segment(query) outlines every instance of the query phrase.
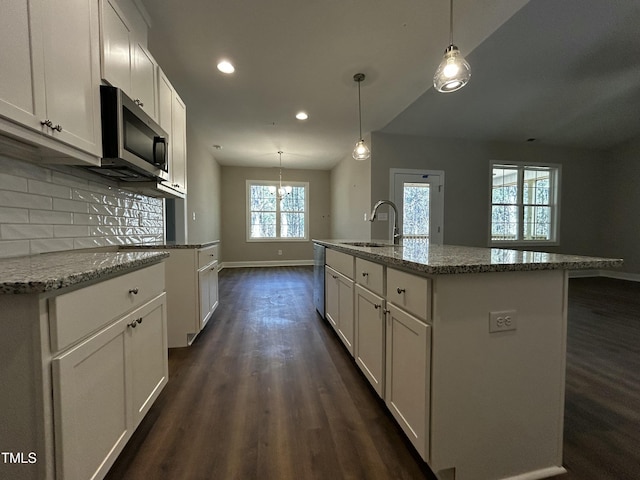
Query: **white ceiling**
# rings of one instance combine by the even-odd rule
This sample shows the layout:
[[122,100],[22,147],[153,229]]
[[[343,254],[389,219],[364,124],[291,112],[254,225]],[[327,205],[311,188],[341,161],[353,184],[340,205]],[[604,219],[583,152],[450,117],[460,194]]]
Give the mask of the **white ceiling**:
[[[454,40],[473,68],[471,81],[463,90],[448,94],[435,93],[431,78],[448,43],[449,1],[439,0],[141,0],[151,18],[149,48],[187,104],[190,125],[200,131],[220,165],[277,166],[279,149],[283,151],[283,167],[328,169],[350,153],[358,136],[357,86],[352,77],[357,72],[365,73],[362,89],[363,132],[380,131],[401,134],[514,141],[535,137],[539,143],[606,148],[640,135],[640,0],[455,0],[454,5]],[[237,71],[228,77],[218,72],[215,65],[223,57],[234,62]],[[298,110],[306,110],[311,117],[303,123],[293,117]]]

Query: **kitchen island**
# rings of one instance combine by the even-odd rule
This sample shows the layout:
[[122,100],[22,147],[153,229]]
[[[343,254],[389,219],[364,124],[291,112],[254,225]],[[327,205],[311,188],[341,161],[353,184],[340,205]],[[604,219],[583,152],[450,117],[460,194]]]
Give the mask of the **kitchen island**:
[[23,480],[102,478],[153,404],[168,381],[168,373],[164,260],[169,257],[169,252],[117,252],[111,251],[81,252],[71,251],[0,259],[0,451],[4,452],[0,466],[0,478]]
[[338,240],[313,240],[326,248],[325,285],[326,317],[377,394],[384,398],[385,404],[423,459],[441,480],[543,479],[563,473],[562,461],[568,278],[570,270],[611,268],[621,265],[622,260],[536,252],[430,244],[420,240],[405,240],[399,247],[380,242],[358,242]]

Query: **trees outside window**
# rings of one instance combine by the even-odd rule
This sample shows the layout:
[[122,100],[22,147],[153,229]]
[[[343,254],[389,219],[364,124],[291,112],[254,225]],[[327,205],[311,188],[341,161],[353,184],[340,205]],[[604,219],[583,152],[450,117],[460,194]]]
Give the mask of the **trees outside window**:
[[308,240],[308,183],[296,182],[284,186],[285,194],[280,200],[277,194],[279,185],[277,182],[261,181],[247,181],[247,240],[251,241],[270,240]]

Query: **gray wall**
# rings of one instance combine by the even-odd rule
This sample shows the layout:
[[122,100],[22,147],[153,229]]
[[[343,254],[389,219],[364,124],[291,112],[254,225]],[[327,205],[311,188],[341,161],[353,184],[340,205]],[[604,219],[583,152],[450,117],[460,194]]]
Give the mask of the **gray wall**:
[[[187,222],[187,243],[203,243],[208,241],[219,240],[221,235],[221,167],[215,159],[212,152],[212,147],[204,140],[204,136],[191,124],[189,115],[187,118],[187,204],[186,208]],[[224,248],[224,245],[220,245],[220,254]],[[195,220],[192,218],[195,212]]]
[[[278,180],[278,168],[253,168],[222,166],[222,235],[221,239],[222,249],[222,262],[246,262],[246,264],[265,262],[295,263],[297,261],[313,261],[313,247],[311,239],[330,238],[330,213],[331,209],[330,182],[330,172],[317,170],[297,170],[283,169],[283,184],[287,181],[309,182],[309,241],[297,242],[246,242],[246,180]],[[282,250],[282,255],[278,255],[278,250]]]
[[611,152],[609,161],[602,168],[599,173],[605,179],[599,187],[606,201],[606,207],[602,224],[602,240],[604,247],[603,254],[624,259],[623,272],[640,274],[640,138]]

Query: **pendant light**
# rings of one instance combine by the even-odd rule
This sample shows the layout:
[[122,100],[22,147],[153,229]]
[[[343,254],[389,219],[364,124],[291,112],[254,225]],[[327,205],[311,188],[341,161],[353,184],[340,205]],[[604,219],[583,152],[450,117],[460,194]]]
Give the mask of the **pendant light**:
[[360,83],[365,79],[365,75],[362,73],[358,73],[353,76],[354,81],[358,83],[358,94],[359,128],[359,139],[352,153],[353,158],[360,161],[369,159],[371,154],[369,149],[366,145],[363,139],[362,134],[361,109],[361,100]]
[[465,86],[469,81],[471,74],[470,66],[461,54],[457,46],[453,45],[453,0],[450,0],[450,41],[449,45],[445,50],[443,59],[438,68],[434,76],[433,83],[435,88],[440,92],[444,93],[453,92]]
[[282,151],[278,151],[279,157],[279,186],[276,192],[276,196],[278,200],[282,200],[285,197],[290,194],[292,190],[292,186],[288,186],[282,187]]

